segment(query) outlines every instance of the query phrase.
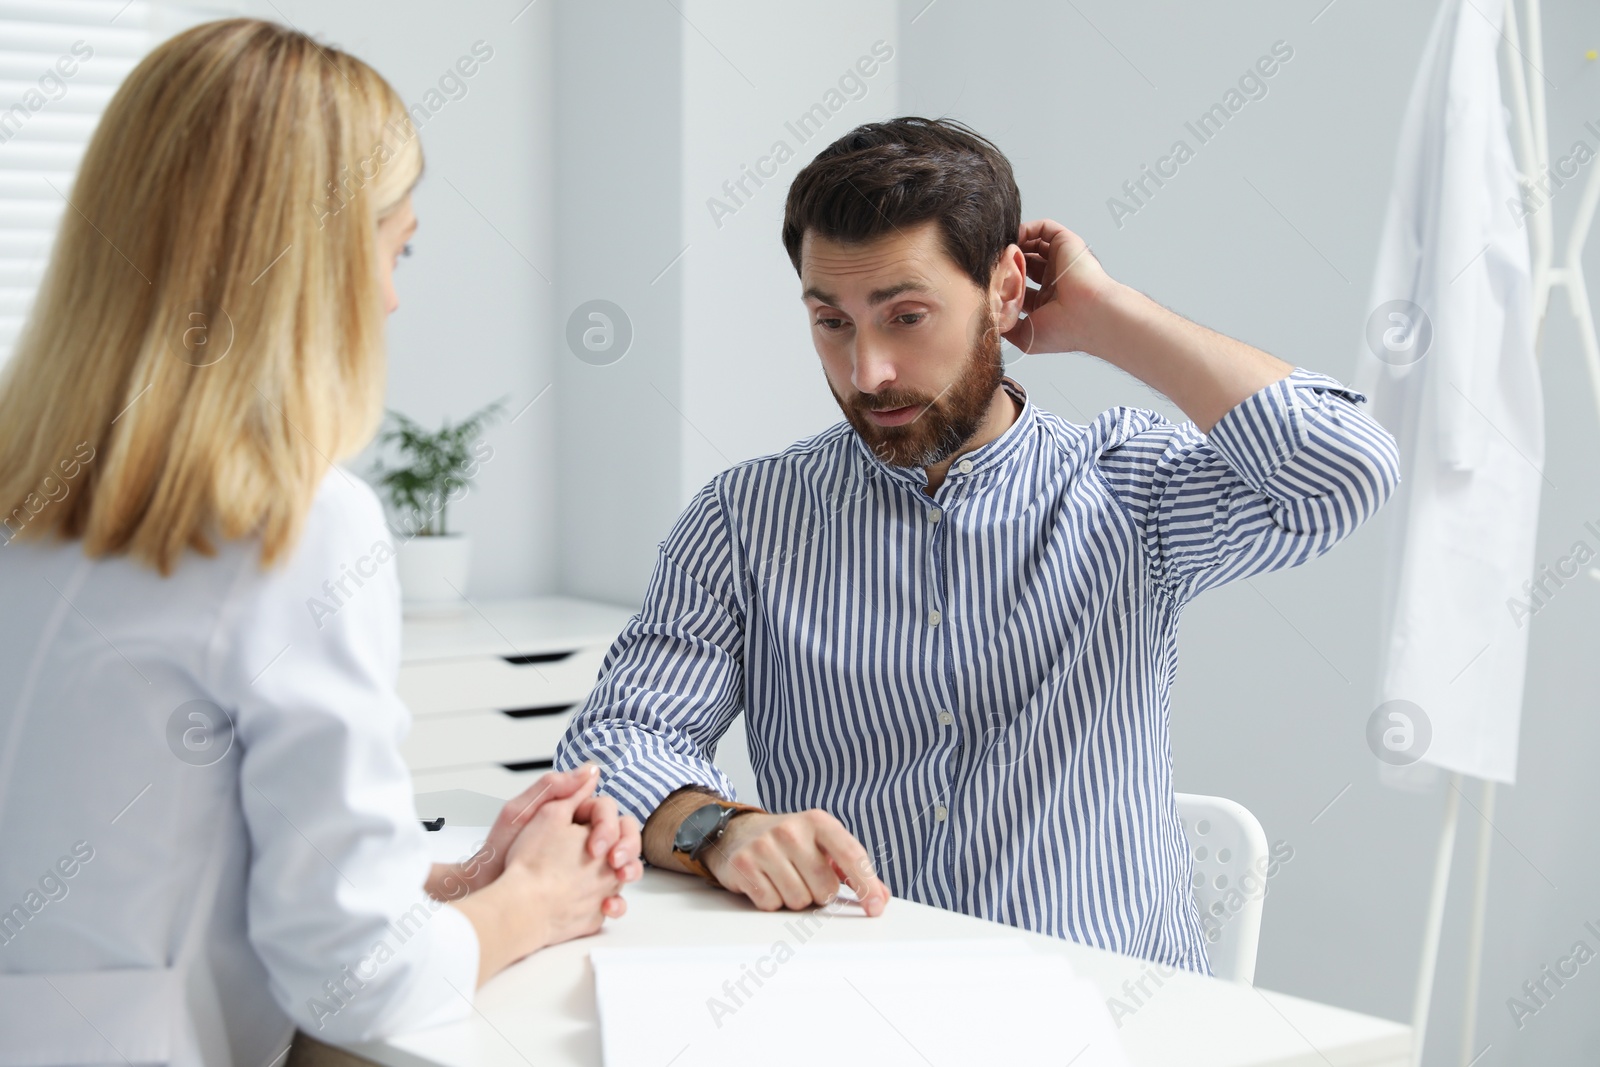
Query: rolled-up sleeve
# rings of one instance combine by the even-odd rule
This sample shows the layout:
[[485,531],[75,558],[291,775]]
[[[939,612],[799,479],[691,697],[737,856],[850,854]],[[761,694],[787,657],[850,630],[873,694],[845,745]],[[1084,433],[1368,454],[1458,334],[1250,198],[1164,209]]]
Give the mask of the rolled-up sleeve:
[[241,753],[239,788],[251,849],[247,902],[248,936],[265,967],[275,999],[302,1031],[344,1045],[465,1018],[472,1010],[480,953],[475,929],[463,913],[424,892],[431,862],[400,747],[411,717],[394,690],[399,666],[400,599],[390,540],[377,500],[365,486],[336,470],[323,484],[293,556],[264,574],[247,574],[218,652],[218,690],[232,698]]
[[558,748],[555,765],[563,770],[591,760],[601,766],[601,788],[643,824],[664,798],[683,786],[697,785],[734,800],[732,782],[713,762],[717,744],[742,709],[744,619],[738,595],[738,565],[726,516],[714,480],[700,491],[661,544],[641,610],[629,621],[604,658],[598,683],[574,717]]
[[1241,401],[1203,435],[1191,421],[1178,426],[1152,412],[1119,407],[1101,415],[1107,445],[1097,462],[1114,496],[1135,522],[1156,583],[1180,601],[1225,582],[1304,563],[1327,551],[1375,514],[1400,483],[1398,450],[1393,436],[1357,406],[1367,398],[1324,374],[1299,368]]

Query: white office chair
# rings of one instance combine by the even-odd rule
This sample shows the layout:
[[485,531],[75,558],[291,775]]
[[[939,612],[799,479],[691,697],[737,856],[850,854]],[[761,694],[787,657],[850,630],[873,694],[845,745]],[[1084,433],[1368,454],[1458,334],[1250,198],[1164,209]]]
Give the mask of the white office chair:
[[1193,889],[1213,973],[1220,978],[1253,984],[1266,881],[1269,846],[1261,824],[1244,806],[1221,797],[1177,793],[1176,801],[1193,860]]

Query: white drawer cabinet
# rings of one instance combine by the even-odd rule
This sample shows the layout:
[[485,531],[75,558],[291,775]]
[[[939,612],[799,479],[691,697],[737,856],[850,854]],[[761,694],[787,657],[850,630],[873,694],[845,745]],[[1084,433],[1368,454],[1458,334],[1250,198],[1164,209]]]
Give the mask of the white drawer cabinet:
[[626,609],[562,596],[513,601],[477,602],[455,619],[405,619],[398,690],[414,717],[403,750],[419,793],[467,788],[499,797],[511,797],[552,763],[557,744],[573,713],[595,685],[604,654],[633,613]]
[[511,710],[557,708],[582,702],[594,685],[609,643],[581,645],[559,660],[541,657],[533,662],[512,662],[495,653],[445,659],[405,662],[400,673],[399,693],[419,722],[430,717],[490,708]]
[[529,716],[514,716],[495,709],[452,715],[434,716],[416,721],[403,749],[407,764],[415,771],[447,770],[496,763],[511,769],[528,769],[537,764],[549,764],[574,709],[568,707],[558,711]]

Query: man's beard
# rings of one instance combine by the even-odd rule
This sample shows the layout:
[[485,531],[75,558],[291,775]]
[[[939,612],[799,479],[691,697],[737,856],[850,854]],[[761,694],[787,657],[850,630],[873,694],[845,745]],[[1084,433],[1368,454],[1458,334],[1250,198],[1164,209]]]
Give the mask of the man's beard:
[[[891,389],[873,395],[857,393],[848,403],[828,384],[843,412],[857,434],[878,457],[890,465],[909,468],[936,466],[953,456],[982,427],[1004,373],[1000,339],[991,309],[985,303],[980,309],[978,337],[973,341],[969,360],[956,382],[937,397],[924,397]],[[865,412],[890,410],[911,405],[930,405],[910,422],[899,426],[881,426],[871,420]]]

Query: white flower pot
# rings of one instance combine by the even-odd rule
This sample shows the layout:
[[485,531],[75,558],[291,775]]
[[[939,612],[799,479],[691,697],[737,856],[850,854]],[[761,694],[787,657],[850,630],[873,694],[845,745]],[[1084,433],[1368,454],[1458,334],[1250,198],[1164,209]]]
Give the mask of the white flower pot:
[[416,536],[402,542],[397,547],[397,562],[404,614],[411,617],[428,617],[458,615],[467,609],[463,597],[469,575],[471,542],[465,534],[450,534],[441,536]]

